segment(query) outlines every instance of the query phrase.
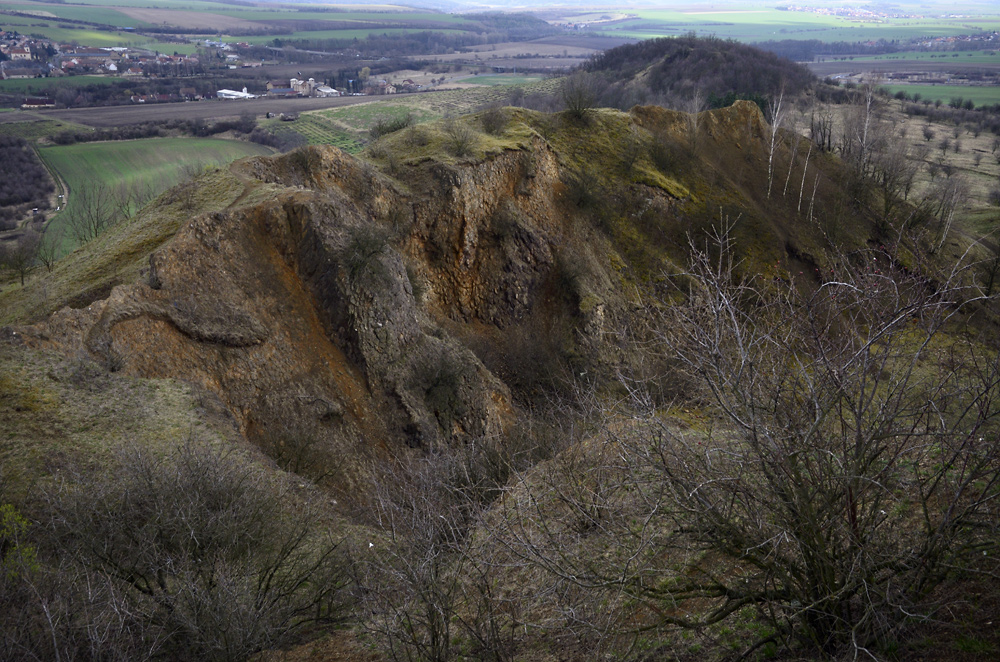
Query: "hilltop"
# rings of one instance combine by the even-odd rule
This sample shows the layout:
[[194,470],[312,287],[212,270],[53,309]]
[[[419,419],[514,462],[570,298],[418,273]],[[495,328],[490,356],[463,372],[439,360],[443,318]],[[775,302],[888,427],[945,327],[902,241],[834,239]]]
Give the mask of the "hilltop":
[[816,83],[816,78],[805,66],[756,47],[731,40],[708,37],[683,36],[683,37],[650,39],[609,49],[591,59],[582,69],[599,77],[612,87],[615,96],[633,99],[672,99],[697,97],[701,104],[708,102],[716,106],[724,99],[754,99],[761,105],[783,93],[789,97],[797,96]]

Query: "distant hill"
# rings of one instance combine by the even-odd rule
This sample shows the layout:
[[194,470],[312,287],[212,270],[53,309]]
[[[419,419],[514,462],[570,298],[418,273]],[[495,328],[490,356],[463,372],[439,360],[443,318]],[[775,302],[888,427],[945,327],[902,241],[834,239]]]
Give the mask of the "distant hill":
[[689,98],[696,91],[702,98],[725,98],[764,99],[784,89],[786,95],[797,94],[813,84],[817,78],[804,66],[753,46],[716,38],[682,37],[652,39],[611,49],[596,57],[583,68],[605,79],[620,98],[639,102],[660,98],[670,99]]

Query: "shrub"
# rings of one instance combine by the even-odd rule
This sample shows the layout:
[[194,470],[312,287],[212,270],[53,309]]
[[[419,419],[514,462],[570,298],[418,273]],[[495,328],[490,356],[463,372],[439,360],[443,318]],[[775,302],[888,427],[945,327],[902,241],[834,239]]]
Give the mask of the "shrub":
[[384,231],[374,226],[367,225],[350,230],[346,242],[340,252],[340,259],[348,279],[353,284],[357,284],[363,277],[370,276],[385,275],[378,259],[386,249],[388,243],[388,239]]
[[598,95],[592,76],[579,72],[565,79],[560,89],[560,95],[566,109],[566,113],[572,118],[579,121],[587,119],[595,105]]
[[497,105],[492,105],[482,112],[480,119],[485,132],[491,135],[498,136],[503,133],[507,125],[508,120],[507,115],[503,108]]
[[345,581],[338,546],[319,526],[314,509],[295,498],[286,486],[234,451],[221,451],[191,442],[162,456],[139,447],[121,452],[106,473],[74,475],[44,495],[44,523],[50,535],[45,546],[48,559],[63,559],[58,569],[64,583],[60,592],[68,618],[83,626],[91,615],[86,602],[94,598],[88,584],[107,594],[101,600],[102,610],[112,601],[130,616],[139,638],[173,659],[242,660],[262,650],[283,644],[307,624],[339,618],[338,594]]
[[476,135],[475,131],[461,121],[452,118],[446,121],[444,127],[446,149],[454,156],[461,157],[470,155],[474,150],[476,143]]
[[[516,525],[509,528],[524,557],[562,577],[601,592],[610,603],[614,595],[628,595],[630,613],[655,614],[663,625],[694,629],[725,622],[745,607],[753,606],[765,632],[747,642],[744,658],[768,642],[830,658],[849,657],[901,635],[911,623],[923,623],[961,597],[934,589],[963,569],[973,576],[994,576],[998,569],[995,501],[1000,495],[997,406],[1000,390],[998,347],[992,332],[960,325],[954,302],[981,296],[961,267],[928,281],[925,269],[894,271],[897,256],[876,252],[841,257],[828,282],[818,285],[738,277],[725,234],[710,250],[692,255],[692,266],[671,295],[684,303],[662,303],[663,317],[654,326],[664,356],[673,357],[700,391],[688,403],[704,412],[704,422],[692,424],[687,407],[672,418],[654,414],[631,430],[609,426],[591,446],[597,458],[547,485],[534,478],[517,485],[528,493],[507,503]],[[599,555],[577,541],[593,531],[614,543]]]
[[369,134],[372,140],[376,140],[381,137],[407,128],[411,126],[415,123],[415,118],[412,113],[403,114],[405,115],[392,117],[382,116],[377,117],[369,130]]

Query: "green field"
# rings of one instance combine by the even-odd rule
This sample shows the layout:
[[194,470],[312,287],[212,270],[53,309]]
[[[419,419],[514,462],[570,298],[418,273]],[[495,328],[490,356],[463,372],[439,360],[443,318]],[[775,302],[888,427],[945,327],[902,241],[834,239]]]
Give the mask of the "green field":
[[[159,138],[143,140],[102,142],[40,148],[39,152],[46,165],[58,174],[70,190],[67,208],[54,216],[50,224],[57,231],[66,224],[67,216],[75,211],[73,191],[89,185],[102,185],[113,188],[122,185],[140,184],[149,186],[157,194],[173,186],[192,173],[213,165],[221,165],[246,156],[272,153],[270,149],[253,143],[209,138]],[[64,232],[63,250],[72,249],[72,239]]]
[[457,25],[470,23],[469,19],[457,14],[448,14],[417,10],[388,12],[342,11],[330,12],[309,10],[309,5],[303,5],[301,10],[290,6],[277,6],[273,9],[241,9],[230,5],[224,8],[210,10],[212,13],[265,23],[276,19],[289,20],[331,21],[346,22],[352,21],[370,23],[403,23],[415,25],[423,24],[440,24],[444,23]]
[[0,3],[0,8],[21,12],[29,12],[53,21],[60,19],[79,20],[120,27],[137,27],[150,25],[130,17],[110,7],[100,6],[77,6],[70,4],[42,3]]
[[62,43],[75,42],[89,46],[102,47],[134,45],[151,41],[146,37],[127,32],[99,31],[88,27],[79,29],[73,28],[60,28],[52,21],[38,21],[44,25],[33,24],[26,26],[13,26],[21,33],[42,35],[51,40]]
[[[1000,51],[992,50],[982,51],[940,52],[912,51],[870,56],[850,56],[849,61],[860,63],[906,61],[921,61],[943,63],[978,64],[995,64],[1000,63]],[[843,59],[841,58],[827,58],[832,59]]]
[[467,78],[462,80],[463,83],[478,85],[493,86],[523,85],[540,81],[544,79],[539,76],[515,75],[481,75]]
[[893,94],[903,91],[910,95],[919,94],[921,99],[932,100],[939,100],[946,104],[954,98],[971,99],[976,106],[1000,104],[1000,87],[988,86],[942,85],[886,85],[885,87]]
[[[191,12],[205,13],[206,36],[214,37],[220,32],[225,33],[231,18],[258,23],[263,28],[291,21],[316,24],[316,30],[297,30],[299,26],[286,23],[289,31],[264,37],[234,36],[230,39],[266,44],[275,39],[363,39],[372,34],[398,34],[415,31],[437,30],[446,32],[472,24],[469,19],[457,14],[446,14],[389,5],[349,6],[321,5],[328,10],[317,10],[317,6],[273,5],[269,8],[255,7],[240,7],[229,4],[196,0],[168,0],[156,1],[132,0],[116,1],[112,7],[98,0],[68,4],[17,0],[10,2],[0,0],[0,9],[35,14],[31,17],[18,16],[2,23],[25,34],[37,34],[58,42],[75,42],[95,47],[118,46],[137,46],[165,52],[192,53],[195,46],[180,46],[127,31],[102,31],[86,25],[73,26],[59,21],[78,20],[120,27],[148,28],[151,24],[132,17],[116,8],[154,8],[158,10],[185,12],[186,18],[179,24],[189,24]],[[345,25],[345,29],[327,29],[330,21]]]
[[0,81],[0,93],[39,94],[59,87],[78,87],[97,84],[111,84],[122,79],[99,76],[68,76],[66,77],[34,78],[30,79],[13,79]]

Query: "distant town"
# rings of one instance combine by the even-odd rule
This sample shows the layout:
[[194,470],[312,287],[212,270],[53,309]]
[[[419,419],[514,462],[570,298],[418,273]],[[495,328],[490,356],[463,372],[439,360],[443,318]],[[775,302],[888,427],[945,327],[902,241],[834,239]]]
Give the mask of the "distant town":
[[[0,80],[62,77],[79,75],[142,79],[202,77],[211,69],[215,72],[227,69],[258,68],[271,63],[250,53],[261,49],[245,42],[199,41],[196,54],[167,54],[142,48],[124,47],[97,47],[57,42],[24,35],[14,31],[0,30]],[[264,97],[337,97],[343,95],[380,95],[419,91],[424,87],[409,79],[393,83],[369,74],[367,68],[360,68],[357,79],[349,79],[346,86],[334,87],[329,81],[294,77],[268,80],[264,89],[221,89],[206,91],[203,86],[181,86],[175,93],[129,94],[127,102],[139,104],[201,100],[207,98],[232,99],[236,100]],[[52,107],[58,105],[53,97],[26,96],[22,108]]]

